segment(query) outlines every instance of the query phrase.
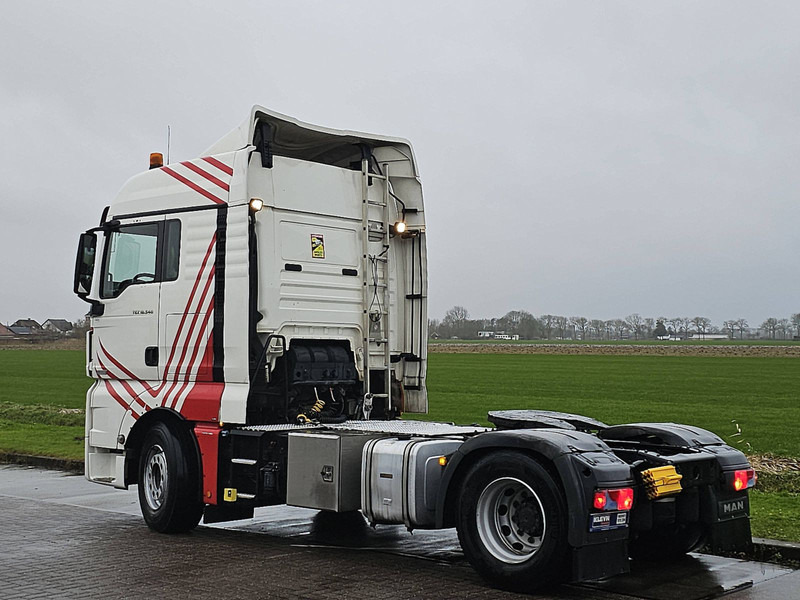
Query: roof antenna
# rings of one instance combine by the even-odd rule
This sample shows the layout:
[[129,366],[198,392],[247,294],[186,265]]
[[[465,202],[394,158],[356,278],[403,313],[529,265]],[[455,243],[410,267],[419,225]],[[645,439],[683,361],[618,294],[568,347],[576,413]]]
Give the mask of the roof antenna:
[[171,133],[171,129],[169,125],[168,124],[167,131],[167,151],[166,164],[170,164],[170,155]]

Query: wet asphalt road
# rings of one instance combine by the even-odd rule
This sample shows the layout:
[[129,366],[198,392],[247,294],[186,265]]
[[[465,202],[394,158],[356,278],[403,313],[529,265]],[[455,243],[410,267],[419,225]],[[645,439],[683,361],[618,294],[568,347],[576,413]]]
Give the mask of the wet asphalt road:
[[[139,514],[135,488],[127,492],[88,483],[82,477],[56,472],[8,466],[0,468],[0,598],[224,598],[520,598],[488,587],[465,562],[453,531],[407,533],[403,527],[385,526],[372,530],[359,518],[334,519],[316,511],[287,507],[259,508],[254,519],[199,528],[190,534],[166,536],[150,532]],[[800,598],[800,573],[774,565],[695,555],[667,568],[662,565],[638,566],[632,574],[593,584],[561,586],[539,598],[620,600],[633,597],[655,600],[698,600],[726,594],[734,600]]]

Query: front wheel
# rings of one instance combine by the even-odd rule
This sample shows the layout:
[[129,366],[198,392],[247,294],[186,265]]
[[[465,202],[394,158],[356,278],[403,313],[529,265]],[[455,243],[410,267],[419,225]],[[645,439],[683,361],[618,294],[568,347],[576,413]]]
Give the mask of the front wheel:
[[567,549],[566,532],[566,509],[562,493],[553,478],[543,466],[530,456],[512,451],[499,451],[487,455],[474,464],[465,477],[462,487],[457,519],[457,527],[460,543],[468,560],[477,571],[492,584],[505,589],[528,592],[555,582],[563,577]]
[[147,524],[151,529],[164,533],[186,532],[192,529],[198,524],[203,512],[204,506],[199,497],[198,476],[190,461],[190,448],[188,436],[173,430],[164,423],[157,423],[147,432],[140,456],[138,493],[141,510]]

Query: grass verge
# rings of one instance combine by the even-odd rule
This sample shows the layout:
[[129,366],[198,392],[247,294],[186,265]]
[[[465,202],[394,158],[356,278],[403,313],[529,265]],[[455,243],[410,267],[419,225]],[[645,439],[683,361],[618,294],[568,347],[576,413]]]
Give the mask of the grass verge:
[[26,423],[19,423],[0,419],[0,451],[11,453],[79,460],[84,458],[84,426],[66,426]]
[[756,537],[796,542],[800,542],[800,520],[797,515],[800,510],[800,494],[787,492],[770,492],[757,490],[750,491],[751,515],[752,534]]

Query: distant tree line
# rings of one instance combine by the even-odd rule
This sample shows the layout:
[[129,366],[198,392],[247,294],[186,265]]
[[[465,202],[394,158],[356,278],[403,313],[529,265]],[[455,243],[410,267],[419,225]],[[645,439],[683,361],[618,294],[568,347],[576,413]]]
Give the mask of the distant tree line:
[[643,317],[636,312],[626,317],[607,320],[593,319],[581,316],[566,316],[547,314],[536,316],[526,310],[513,310],[501,317],[472,319],[464,306],[455,306],[447,311],[443,319],[429,319],[429,335],[435,338],[452,339],[476,339],[498,335],[510,335],[525,339],[619,340],[624,339],[704,339],[708,336],[718,337],[724,335],[731,339],[750,339],[754,338],[785,339],[800,338],[800,313],[793,314],[790,318],[768,318],[758,327],[752,329],[746,318],[725,320],[719,328],[708,317]]

